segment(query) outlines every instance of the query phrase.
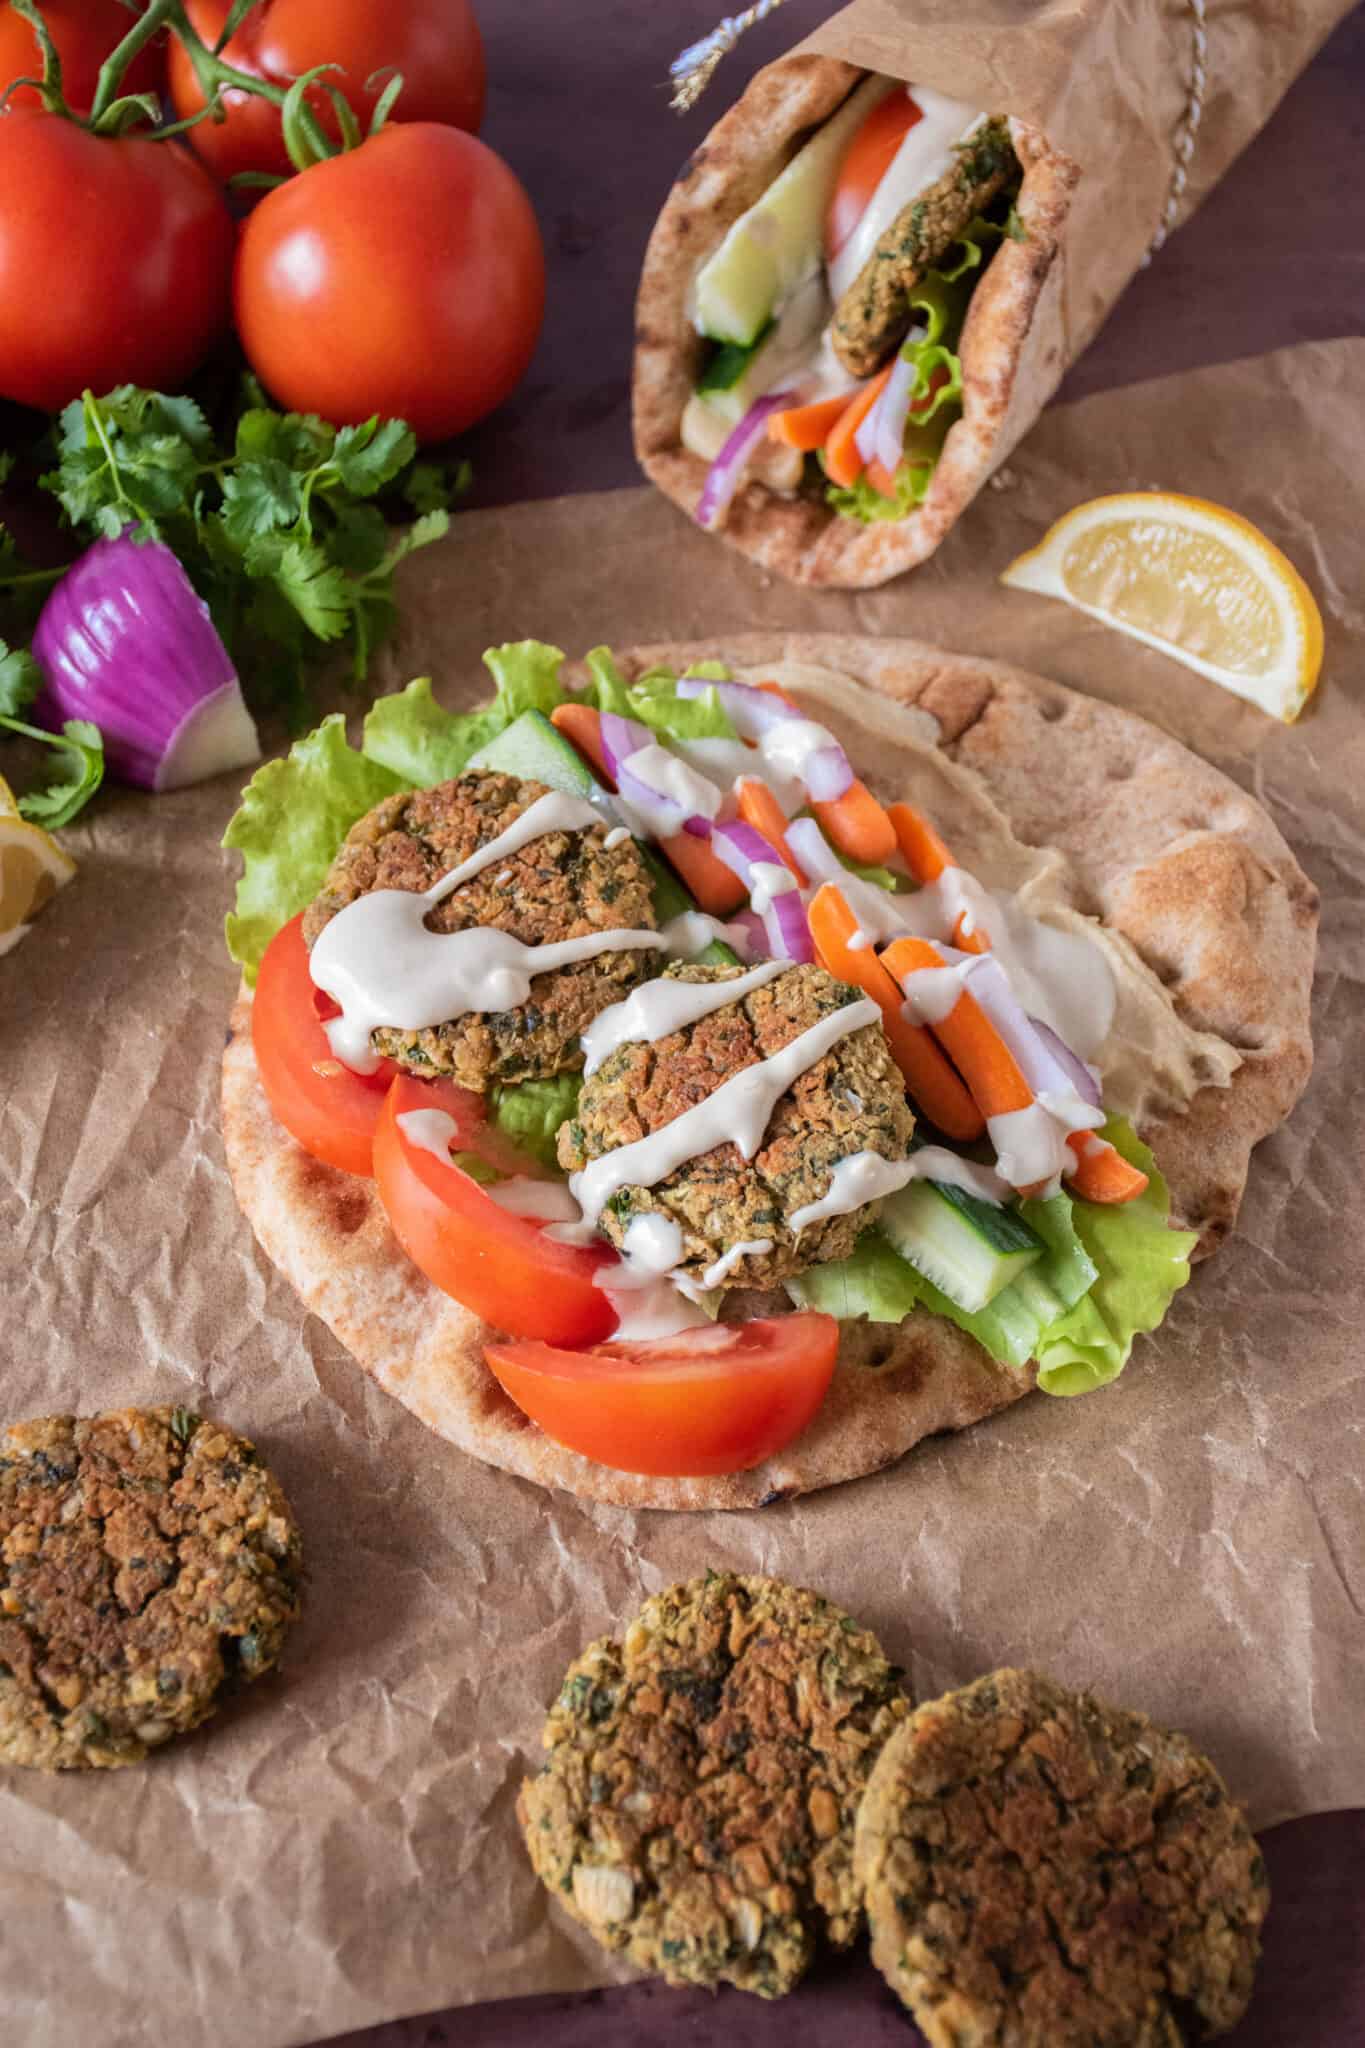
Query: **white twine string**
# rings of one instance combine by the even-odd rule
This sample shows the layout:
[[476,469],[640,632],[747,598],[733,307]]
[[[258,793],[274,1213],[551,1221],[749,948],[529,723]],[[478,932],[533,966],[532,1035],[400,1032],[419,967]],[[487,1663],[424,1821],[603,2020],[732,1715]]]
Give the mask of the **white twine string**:
[[1145,268],[1165,243],[1176,224],[1181,202],[1187,188],[1196,139],[1203,115],[1207,75],[1207,53],[1206,0],[1188,0],[1191,13],[1191,67],[1189,92],[1173,144],[1175,165],[1162,217],[1141,266]]
[[[1141,266],[1145,268],[1173,232],[1187,187],[1198,133],[1202,121],[1207,80],[1207,0],[1188,0],[1191,16],[1191,68],[1188,94],[1172,145],[1175,164],[1162,216]],[[740,15],[724,18],[713,31],[683,51],[669,66],[673,89],[671,107],[680,114],[691,109],[703,94],[721,61],[748,30],[774,13],[784,0],[758,0]]]
[[714,30],[681,53],[670,65],[670,78],[674,88],[670,104],[675,112],[684,113],[694,105],[705,90],[719,64],[749,29],[764,20],[782,4],[784,0],[755,0],[755,4],[737,16],[724,18]]

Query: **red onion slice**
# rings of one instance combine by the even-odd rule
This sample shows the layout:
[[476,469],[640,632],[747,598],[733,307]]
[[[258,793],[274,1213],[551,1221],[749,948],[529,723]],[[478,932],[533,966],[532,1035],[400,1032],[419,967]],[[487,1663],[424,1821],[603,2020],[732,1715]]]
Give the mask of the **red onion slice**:
[[[660,836],[668,836],[681,829],[701,839],[710,836],[710,818],[699,813],[687,813],[672,793],[654,787],[629,766],[633,756],[642,750],[662,744],[660,737],[642,722],[608,711],[601,718],[602,743],[608,766],[620,796],[644,814],[646,820]],[[708,783],[707,788],[714,791],[715,808],[719,808],[720,792]],[[697,782],[705,780],[689,770]]]
[[768,416],[793,402],[794,393],[785,390],[767,394],[755,401],[722,446],[720,453],[708,472],[695,511],[696,522],[706,530],[713,530],[721,523],[741,480],[745,462],[764,432]]
[[903,354],[897,357],[894,368],[875,410],[877,423],[874,447],[875,458],[893,476],[903,456],[905,434],[917,372],[916,365]]
[[1035,1097],[1047,1093],[1057,1095],[1082,1094],[1082,1099],[1095,1106],[1093,1084],[1088,1081],[1086,1091],[1079,1091],[1067,1064],[1057,1057],[1035,1024],[1023,1010],[998,959],[991,953],[974,957],[964,982],[1014,1057],[1027,1084]]
[[[779,853],[764,836],[740,819],[718,823],[713,829],[712,847],[722,861],[744,880],[752,895],[758,895],[763,907],[757,909],[772,956],[806,963],[815,957],[804,902],[792,876]],[[768,895],[762,887],[763,877],[756,871],[765,867],[777,870],[778,892]]]
[[[776,730],[789,725],[813,726],[801,711],[773,693],[748,684],[729,681],[714,681],[684,676],[677,684],[678,695],[695,699],[713,688],[741,738],[761,743]],[[786,762],[780,758],[780,748],[774,748],[770,772],[790,774],[814,802],[833,801],[846,792],[855,778],[846,753],[830,733],[825,735],[827,743]]]
[[1102,1108],[1101,1078],[1096,1070],[1080,1058],[1052,1027],[1036,1017],[1029,1017],[1028,1021],[1057,1062],[1068,1074],[1077,1094],[1093,1107]]

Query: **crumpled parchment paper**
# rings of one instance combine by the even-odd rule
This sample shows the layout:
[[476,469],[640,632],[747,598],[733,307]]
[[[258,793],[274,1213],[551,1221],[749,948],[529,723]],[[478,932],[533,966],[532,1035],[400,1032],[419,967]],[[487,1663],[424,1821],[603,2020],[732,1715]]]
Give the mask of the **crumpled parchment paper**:
[[[1365,1801],[1361,1344],[1365,1026],[1365,619],[1360,600],[1359,477],[1365,452],[1365,341],[1311,346],[1091,399],[1049,414],[927,567],[876,595],[833,597],[768,585],[646,489],[461,516],[447,545],[411,563],[384,686],[430,669],[448,702],[483,694],[476,659],[489,642],[536,634],[570,649],[767,626],[904,633],[1015,661],[1143,712],[1208,756],[1268,805],[1324,895],[1315,1079],[1290,1124],[1257,1152],[1239,1229],[1112,1388],[1073,1403],[1038,1396],[857,1484],[742,1517],[629,1514],[546,1493],[465,1460],[375,1390],[259,1256],[227,1183],[217,1123],[218,1060],[236,976],[220,940],[232,875],[216,843],[237,798],[231,779],[161,799],[113,790],[69,840],[82,872],[0,967],[0,1332],[5,1417],[155,1400],[194,1403],[257,1439],[296,1503],[312,1565],[307,1608],[284,1665],[196,1736],[135,1770],[52,1779],[0,1769],[0,2005],[13,2043],[283,2048],[404,2012],[609,1981],[614,1966],[557,1911],[532,1878],[513,1823],[514,1798],[563,1667],[588,1638],[615,1629],[653,1589],[716,1564],[814,1583],[875,1627],[922,1697],[1005,1661],[1033,1662],[1184,1728],[1210,1749],[1257,1822]],[[1101,491],[1152,484],[1213,496],[1262,524],[1309,576],[1327,615],[1327,664],[1317,702],[1296,728],[1282,727],[1181,668],[1052,603],[998,587],[997,572],[1063,509]]]

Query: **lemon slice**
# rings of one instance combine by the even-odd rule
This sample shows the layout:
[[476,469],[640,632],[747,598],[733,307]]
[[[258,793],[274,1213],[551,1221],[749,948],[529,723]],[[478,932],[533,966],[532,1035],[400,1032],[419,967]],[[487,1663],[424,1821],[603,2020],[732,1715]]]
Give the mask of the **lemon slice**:
[[76,864],[41,827],[23,820],[8,785],[0,778],[0,955],[10,950],[26,933],[31,919],[59,888],[65,886],[76,874]]
[[1054,523],[1037,547],[1020,556],[1002,573],[1003,583],[1057,598],[1162,652],[1288,723],[1298,716],[1317,683],[1323,654],[1323,624],[1314,596],[1288,559],[1250,522],[1217,504],[1178,494],[1152,492],[1111,495],[1083,503]]

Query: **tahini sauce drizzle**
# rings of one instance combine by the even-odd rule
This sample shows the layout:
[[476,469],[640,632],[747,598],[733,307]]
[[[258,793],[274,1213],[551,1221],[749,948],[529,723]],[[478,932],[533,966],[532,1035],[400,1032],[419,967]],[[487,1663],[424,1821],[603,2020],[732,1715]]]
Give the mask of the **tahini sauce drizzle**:
[[326,924],[309,955],[312,981],[340,1005],[342,1015],[324,1025],[334,1055],[358,1073],[375,1072],[379,1062],[371,1046],[371,1033],[382,1026],[410,1032],[438,1025],[469,1013],[508,1010],[528,1001],[533,976],[608,952],[663,947],[656,931],[611,930],[533,947],[494,929],[478,927],[445,935],[428,930],[424,919],[459,885],[536,839],[557,831],[581,831],[602,822],[593,806],[567,793],[551,792],[536,800],[506,829],[424,891],[376,890],[354,900]]
[[584,1078],[594,1074],[610,1054],[625,1044],[652,1043],[690,1026],[702,1018],[736,1002],[782,973],[792,963],[777,960],[767,962],[736,978],[714,983],[691,983],[671,978],[658,978],[640,985],[630,996],[600,1013],[581,1034],[585,1055]]

